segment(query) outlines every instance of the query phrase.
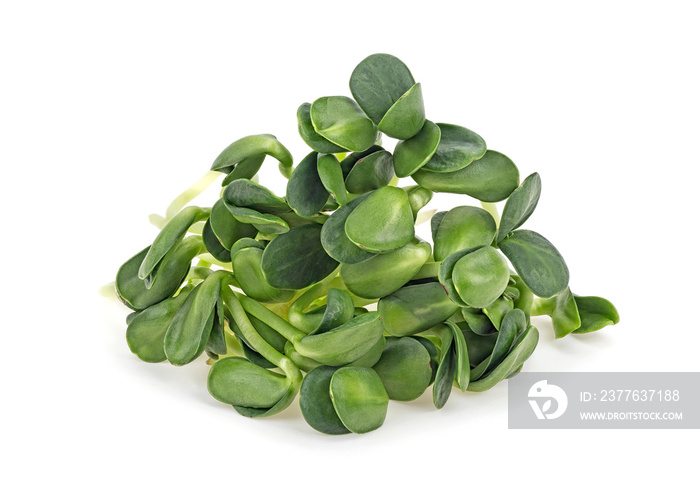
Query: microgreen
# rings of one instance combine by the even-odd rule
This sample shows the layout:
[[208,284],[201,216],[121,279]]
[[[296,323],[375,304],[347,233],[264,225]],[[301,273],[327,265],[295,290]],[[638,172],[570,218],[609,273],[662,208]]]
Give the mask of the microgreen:
[[[438,409],[445,407],[455,386],[462,391],[485,391],[518,373],[537,346],[539,335],[530,316],[551,315],[555,336],[593,332],[620,321],[616,308],[602,297],[574,295],[569,287],[569,269],[555,245],[538,233],[522,228],[536,209],[543,186],[538,172],[521,181],[518,167],[505,154],[487,148],[484,138],[464,126],[426,120],[422,86],[402,61],[388,54],[374,54],[361,61],[350,76],[349,95],[325,96],[298,106],[298,133],[311,150],[295,167],[291,152],[272,134],[251,135],[237,140],[221,151],[209,173],[170,204],[165,217],[150,217],[160,229],[152,244],[128,259],[116,273],[116,294],[133,311],[127,318],[126,344],[142,361],[186,365],[205,355],[210,366],[207,388],[214,398],[248,417],[271,416],[288,407],[299,393],[301,414],[311,427],[325,434],[367,433],[383,425],[390,400],[413,401],[432,386],[432,400]],[[280,173],[289,180],[282,197],[258,181],[258,173],[267,158],[276,159]],[[221,196],[209,207],[185,206],[223,173]],[[423,209],[442,191],[464,204],[440,211]],[[430,220],[432,244],[417,237],[416,226]],[[397,139],[393,153],[381,144],[384,137]],[[495,202],[503,202],[500,216]]]

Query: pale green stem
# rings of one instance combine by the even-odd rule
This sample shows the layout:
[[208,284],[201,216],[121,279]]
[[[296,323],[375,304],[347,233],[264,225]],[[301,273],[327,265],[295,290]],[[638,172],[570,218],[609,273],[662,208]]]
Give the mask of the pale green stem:
[[556,297],[551,298],[536,298],[534,301],[530,312],[531,316],[537,316],[546,315],[551,316],[554,312],[556,305]]
[[166,210],[166,219],[169,220],[174,216],[196,197],[209,187],[217,179],[223,174],[215,171],[209,171],[189,188],[176,197]]
[[117,297],[117,295],[115,289],[115,284],[117,284],[113,281],[100,287],[98,290],[99,295],[103,297],[110,298]]

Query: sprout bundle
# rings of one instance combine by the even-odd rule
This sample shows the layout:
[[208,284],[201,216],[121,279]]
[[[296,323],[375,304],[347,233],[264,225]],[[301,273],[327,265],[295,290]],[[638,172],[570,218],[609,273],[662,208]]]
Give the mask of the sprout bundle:
[[[186,365],[206,352],[211,366],[207,385],[212,396],[248,417],[268,416],[285,409],[298,394],[302,414],[310,426],[326,434],[367,433],[383,425],[389,400],[412,401],[431,387],[435,406],[442,409],[455,386],[462,391],[484,391],[519,372],[539,341],[537,329],[530,324],[530,315],[550,314],[557,337],[594,331],[620,320],[614,306],[604,298],[575,296],[568,287],[569,271],[559,251],[541,234],[521,228],[537,205],[542,184],[537,172],[520,181],[518,169],[506,155],[487,149],[483,138],[465,127],[426,120],[421,87],[401,60],[386,54],[373,54],[361,62],[349,78],[352,97],[328,96],[300,106],[297,113],[299,134],[312,150],[295,167],[290,153],[273,135],[251,135],[229,145],[211,165],[215,175],[225,174],[220,198],[210,207],[183,207],[202,187],[195,189],[172,205],[154,242],[122,265],[115,280],[119,298],[134,311],[127,317],[127,341],[131,350],[144,361]],[[436,191],[468,195],[482,202],[482,207],[464,205],[440,212],[421,212]],[[265,160],[276,160],[288,184],[283,198],[257,182],[258,172]],[[430,218],[432,244],[417,237],[414,226]],[[382,135],[399,140],[392,153],[381,146]],[[493,203],[506,200],[500,219]],[[411,177],[414,184],[399,187],[399,178]],[[199,186],[214,179],[210,174]]]

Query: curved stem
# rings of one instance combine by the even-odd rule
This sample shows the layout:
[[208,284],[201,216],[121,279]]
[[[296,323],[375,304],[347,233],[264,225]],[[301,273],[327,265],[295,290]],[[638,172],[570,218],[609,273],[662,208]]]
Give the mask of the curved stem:
[[[242,294],[234,293],[238,299],[243,309],[248,313],[262,321],[279,333],[285,338],[293,343],[297,342],[306,336],[303,332],[299,330],[270,310],[256,301]],[[258,350],[259,353],[263,353]],[[268,358],[272,362],[274,362]]]
[[554,312],[556,304],[555,300],[556,296],[552,298],[536,298],[533,303],[530,312],[531,316],[535,316],[546,315],[551,316]]
[[213,183],[217,179],[223,174],[215,171],[209,171],[191,186],[176,197],[168,207],[166,211],[165,219],[168,221],[180,211],[186,205]]
[[440,262],[426,262],[421,268],[412,278],[412,280],[415,280],[429,278],[438,278],[440,266]]

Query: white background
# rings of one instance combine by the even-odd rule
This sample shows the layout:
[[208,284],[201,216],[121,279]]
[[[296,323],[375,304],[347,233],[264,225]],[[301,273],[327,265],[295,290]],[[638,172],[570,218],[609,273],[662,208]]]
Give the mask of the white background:
[[[548,319],[534,320],[542,338],[525,371],[698,371],[697,247],[700,108],[698,58],[700,39],[694,2],[420,2],[150,2],[2,2],[0,9],[0,164],[4,217],[0,372],[2,376],[0,480],[4,486],[66,481],[74,485],[241,485],[248,482],[338,485],[366,483],[465,485],[560,481],[573,485],[625,483],[678,485],[696,470],[697,430],[508,431],[506,382],[483,394],[454,393],[444,410],[434,410],[428,394],[412,403],[391,402],[384,427],[364,436],[325,437],[306,426],[295,403],[278,417],[247,420],[208,396],[204,360],[180,368],[142,363],[129,352],[124,339],[126,308],[97,294],[98,287],[112,280],[119,265],[156,237],[146,215],[163,211],[172,198],[206,172],[215,156],[232,141],[248,134],[274,133],[300,160],[308,150],[296,134],[297,105],[327,95],[349,95],[347,81],[356,63],[373,52],[389,52],[404,60],[423,87],[428,119],[467,126],[517,163],[523,177],[538,170],[544,185],[539,207],[526,226],[547,236],[568,260],[573,292],[605,296],[617,305],[623,321],[594,335],[554,340]],[[284,182],[269,161],[261,179],[280,192]],[[430,207],[443,209],[475,201],[458,197],[434,199]]]

